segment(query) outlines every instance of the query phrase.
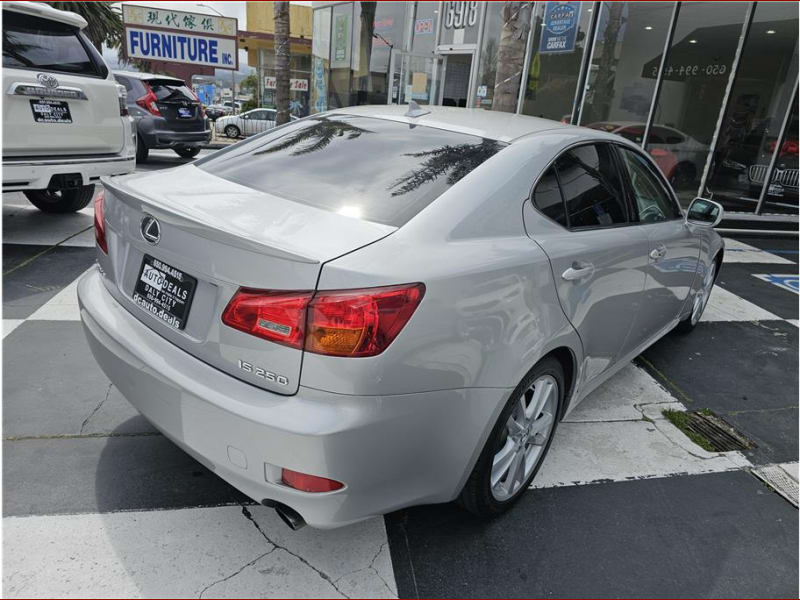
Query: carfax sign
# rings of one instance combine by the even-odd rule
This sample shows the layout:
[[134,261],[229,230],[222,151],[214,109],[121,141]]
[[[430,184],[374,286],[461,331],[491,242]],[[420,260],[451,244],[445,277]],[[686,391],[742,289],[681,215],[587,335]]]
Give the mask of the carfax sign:
[[575,47],[581,8],[581,2],[556,2],[546,2],[539,52],[543,54],[572,52]]
[[127,58],[164,61],[234,70],[238,69],[238,21],[234,18],[123,4],[124,51]]

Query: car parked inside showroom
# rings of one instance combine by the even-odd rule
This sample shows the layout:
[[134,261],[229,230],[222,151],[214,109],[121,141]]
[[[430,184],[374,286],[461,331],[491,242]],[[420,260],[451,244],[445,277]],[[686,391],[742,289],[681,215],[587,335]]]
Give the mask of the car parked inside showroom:
[[60,213],[77,211],[88,205],[101,176],[131,173],[135,167],[136,138],[132,120],[128,115],[124,88],[116,83],[106,63],[82,31],[88,26],[84,18],[74,13],[55,9],[43,3],[23,2],[5,2],[3,6],[3,97],[2,108],[3,130],[3,192],[22,191],[30,202],[42,211]]
[[168,76],[128,71],[116,71],[114,75],[117,81],[126,88],[128,109],[135,122],[138,141],[136,154],[137,162],[141,163],[147,160],[150,149],[170,149],[183,158],[194,158],[211,138],[211,129],[202,104],[192,89],[182,80]]
[[[215,131],[219,134],[223,134],[230,138],[234,138],[245,137],[263,132],[275,127],[276,119],[276,109],[258,108],[240,114],[230,115],[218,118],[215,122]],[[297,120],[297,116],[291,115],[290,118],[291,121]]]
[[723,216],[718,203],[697,198],[683,215],[674,191],[642,148],[614,134],[527,116],[474,109],[385,105],[343,108],[292,122],[175,169],[110,179],[96,213],[97,265],[78,284],[81,319],[94,357],[117,389],[167,437],[255,501],[274,507],[290,526],[336,527],[412,505],[457,500],[476,515],[496,515],[510,507],[528,488],[547,454],[559,421],[594,389],[670,330],[692,331],[704,310],[723,259],[723,241],[713,228]]

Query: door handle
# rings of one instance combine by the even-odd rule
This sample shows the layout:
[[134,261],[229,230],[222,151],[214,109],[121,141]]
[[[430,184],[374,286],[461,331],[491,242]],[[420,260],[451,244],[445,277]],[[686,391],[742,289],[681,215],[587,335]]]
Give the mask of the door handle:
[[573,263],[571,267],[565,270],[562,274],[562,279],[569,281],[573,281],[581,279],[591,274],[594,268],[592,264],[588,263],[578,263],[577,261]]
[[659,245],[659,246],[650,251],[649,256],[653,261],[657,261],[663,258],[666,254],[666,249],[663,245]]

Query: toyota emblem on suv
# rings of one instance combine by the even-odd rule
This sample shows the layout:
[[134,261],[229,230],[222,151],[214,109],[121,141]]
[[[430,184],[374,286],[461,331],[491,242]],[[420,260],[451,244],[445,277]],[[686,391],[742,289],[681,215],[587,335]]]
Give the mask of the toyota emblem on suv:
[[154,245],[159,243],[161,232],[159,222],[152,216],[147,215],[141,220],[140,231],[143,239]]
[[37,76],[37,80],[44,86],[50,89],[54,89],[58,87],[59,83],[57,79],[53,76],[49,74],[45,73],[38,73]]

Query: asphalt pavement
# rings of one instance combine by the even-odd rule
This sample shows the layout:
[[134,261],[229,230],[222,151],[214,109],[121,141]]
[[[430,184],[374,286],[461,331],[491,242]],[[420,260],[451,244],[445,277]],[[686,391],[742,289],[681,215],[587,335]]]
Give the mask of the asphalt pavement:
[[[160,435],[129,405],[94,363],[81,328],[75,295],[76,279],[94,264],[92,207],[72,215],[44,215],[28,204],[22,194],[3,195],[3,591],[4,597],[281,597],[521,597],[525,596],[798,597],[798,515],[796,506],[769,486],[781,473],[798,487],[798,248],[796,239],[728,238],[725,262],[704,319],[690,336],[668,335],[596,391],[560,424],[550,453],[531,490],[511,512],[493,521],[479,521],[452,505],[415,507],[334,531],[290,530],[268,509],[254,504]],[[713,410],[756,444],[745,451],[708,452],[693,443],[662,416],[663,409]],[[169,151],[154,151],[138,170],[164,169],[190,162]]]

